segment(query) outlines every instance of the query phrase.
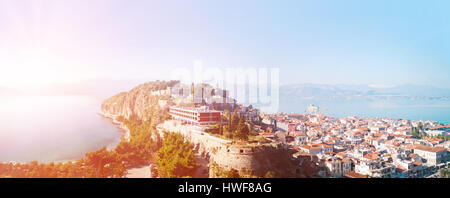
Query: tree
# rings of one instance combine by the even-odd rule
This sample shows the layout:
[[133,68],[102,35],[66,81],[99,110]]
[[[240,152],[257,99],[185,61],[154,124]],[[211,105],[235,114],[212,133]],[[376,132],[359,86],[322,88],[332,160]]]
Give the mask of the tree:
[[237,129],[237,137],[241,140],[248,140],[249,129],[246,123],[245,122],[244,116],[241,116]]
[[424,126],[422,122],[419,122],[418,127],[418,131],[423,132],[424,132]]
[[232,169],[226,172],[225,174],[225,178],[240,178],[239,172],[235,169],[233,167]]
[[[148,100],[150,108],[144,113],[145,119],[143,119],[133,112],[128,119],[123,116],[119,116],[117,120],[125,124],[130,131],[130,140],[123,140],[112,150],[107,150],[105,147],[95,152],[88,153],[82,158],[74,162],[40,164],[36,161],[24,164],[0,163],[0,177],[28,177],[39,178],[48,177],[69,178],[80,177],[84,178],[89,177],[123,177],[126,172],[126,167],[142,165],[148,165],[150,161],[154,158],[154,154],[162,145],[161,139],[156,131],[155,126],[165,119],[169,115],[167,109],[162,109],[157,105],[158,97],[149,95]],[[153,90],[167,89],[167,82],[156,82],[144,84]],[[193,162],[193,154],[188,153],[179,158],[188,162]],[[175,84],[179,81],[171,81],[170,84]]]
[[118,166],[119,167],[114,168],[113,171],[113,177],[116,178],[120,178],[124,177],[124,176],[126,172],[126,170],[123,164],[120,163]]
[[237,112],[237,109],[235,109],[229,120],[228,125],[229,125],[228,128],[230,131],[230,132],[234,132],[236,130],[239,120],[239,116]]
[[219,123],[219,135],[223,135],[223,127],[222,123]]
[[157,155],[157,159],[158,173],[160,177],[167,178],[179,178],[187,176],[193,176],[197,165],[194,159],[194,146],[189,142],[184,140],[183,136],[178,133],[169,133],[165,132],[165,137],[162,143],[162,147],[158,150]]
[[412,127],[410,131],[411,135],[415,138],[419,138],[419,139],[423,137],[423,134],[420,132],[418,127]]
[[227,109],[225,109],[223,113],[223,117],[225,121],[226,120],[228,122],[231,120],[229,119],[231,116],[231,114],[229,110]]
[[450,178],[450,173],[449,169],[441,169],[439,173],[439,177],[442,178]]
[[277,176],[276,172],[272,171],[268,171],[265,175],[264,178],[276,178]]

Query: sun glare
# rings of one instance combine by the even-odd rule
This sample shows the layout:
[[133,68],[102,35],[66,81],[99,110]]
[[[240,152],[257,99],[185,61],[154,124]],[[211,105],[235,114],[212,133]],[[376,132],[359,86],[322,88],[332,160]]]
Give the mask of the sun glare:
[[81,72],[77,71],[80,62],[71,56],[71,52],[64,50],[68,44],[59,39],[57,35],[64,35],[63,29],[61,25],[52,22],[56,19],[48,18],[48,12],[45,11],[46,7],[39,1],[34,1],[29,4],[17,4],[9,2],[0,2],[0,17],[4,17],[5,21],[9,24],[10,29],[1,30],[0,35],[4,40],[0,46],[0,87],[17,88],[31,88],[47,84],[51,84],[68,82],[79,81]]
[[64,60],[63,56],[59,53],[48,50],[40,49],[42,50],[23,51],[20,53],[16,53],[15,57],[9,57],[0,61],[1,68],[0,79],[0,86],[23,88],[28,87],[32,88],[48,84],[66,83],[67,82],[79,81],[81,77],[78,72],[74,71],[77,68],[70,61]]

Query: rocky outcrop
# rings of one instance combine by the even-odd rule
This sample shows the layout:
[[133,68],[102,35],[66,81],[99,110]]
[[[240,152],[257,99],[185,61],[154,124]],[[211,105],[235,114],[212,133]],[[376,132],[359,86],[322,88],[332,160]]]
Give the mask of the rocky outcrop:
[[[261,144],[233,143],[232,141],[219,138],[211,135],[193,126],[179,124],[173,120],[169,120],[156,126],[161,136],[164,130],[181,133],[187,140],[194,144],[197,151],[210,160],[210,177],[220,177],[220,170],[228,171],[232,169],[239,171],[239,174],[245,177],[251,176],[262,177],[269,171],[275,171],[279,177],[290,177],[295,176],[295,169],[290,160],[290,156],[285,148],[277,144]],[[152,82],[140,85],[127,92],[120,93],[104,101],[101,107],[101,113],[111,117],[123,116],[128,119],[133,116],[137,116],[139,119],[146,120],[151,117],[150,112],[160,112],[158,111],[153,111],[152,108],[159,108],[159,100],[169,98],[172,83],[160,82]]]
[[123,116],[128,119],[133,115],[137,116],[139,119],[146,120],[150,117],[149,113],[151,108],[159,108],[158,101],[162,98],[168,98],[170,92],[170,88],[178,82],[176,81],[171,81],[167,82],[163,81],[157,81],[155,82],[150,82],[142,84],[134,88],[128,92],[123,92],[113,96],[109,98],[104,101],[101,107],[101,113],[106,115],[115,116]]

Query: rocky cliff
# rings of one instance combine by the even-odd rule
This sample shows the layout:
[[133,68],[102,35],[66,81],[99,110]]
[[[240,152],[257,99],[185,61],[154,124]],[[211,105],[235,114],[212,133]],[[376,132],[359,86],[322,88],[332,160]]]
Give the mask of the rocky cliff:
[[101,107],[101,113],[112,116],[123,116],[128,119],[133,115],[134,115],[143,120],[147,120],[150,116],[149,113],[151,108],[159,108],[158,101],[161,99],[168,99],[170,92],[170,88],[179,82],[175,81],[171,81],[167,82],[163,81],[157,81],[155,82],[150,82],[142,84],[134,88],[127,92],[123,92],[113,96],[109,98],[104,101]]
[[[244,143],[240,144],[212,136],[205,133],[194,130],[197,127],[192,127],[188,125],[179,125],[175,122],[169,120],[158,125],[157,129],[161,134],[163,129],[175,132],[182,133],[185,138],[195,145],[199,152],[205,154],[210,161],[210,177],[221,177],[220,172],[227,171],[234,169],[240,172],[238,173],[245,177],[262,177],[269,171],[276,172],[278,177],[295,177],[295,169],[290,160],[290,156],[287,150],[277,145],[251,145]],[[146,120],[152,117],[151,112],[156,113],[161,111],[154,111],[155,108],[159,108],[158,101],[162,99],[168,100],[172,88],[176,83],[172,82],[158,82],[144,83],[127,92],[120,93],[104,101],[101,107],[101,112],[108,116],[123,116],[128,119],[133,116],[137,116],[139,119]]]

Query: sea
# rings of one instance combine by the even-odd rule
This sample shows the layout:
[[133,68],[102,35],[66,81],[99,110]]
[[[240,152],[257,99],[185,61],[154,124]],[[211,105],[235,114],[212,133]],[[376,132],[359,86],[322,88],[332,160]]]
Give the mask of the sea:
[[366,118],[384,118],[407,119],[420,121],[425,121],[429,120],[436,121],[443,124],[450,124],[450,100],[412,99],[346,99],[342,98],[338,99],[334,98],[297,98],[281,97],[280,99],[279,112],[290,113],[307,113],[306,107],[311,104],[319,107],[319,112],[337,118],[352,116],[356,116]]
[[[97,98],[86,96],[16,96],[14,97],[0,97],[0,162],[29,162],[34,160],[45,163],[79,159],[88,152],[92,152],[104,147],[113,148],[119,143],[122,136],[122,131],[107,119],[98,114],[102,100]],[[290,113],[305,113],[306,107],[311,104],[318,106],[321,113],[337,118],[350,116],[369,117],[384,117],[417,120],[433,120],[445,124],[450,122],[450,101],[440,100],[383,100],[361,99],[304,99],[285,97],[280,97],[279,112]]]
[[122,134],[121,130],[114,125],[107,119],[99,115],[100,106],[102,101],[99,99],[87,96],[17,96],[12,97],[0,97],[0,162],[9,162],[11,161],[25,163],[35,160],[42,163],[75,160],[79,159],[87,153],[95,151],[103,147],[112,148],[116,146],[120,141]]

